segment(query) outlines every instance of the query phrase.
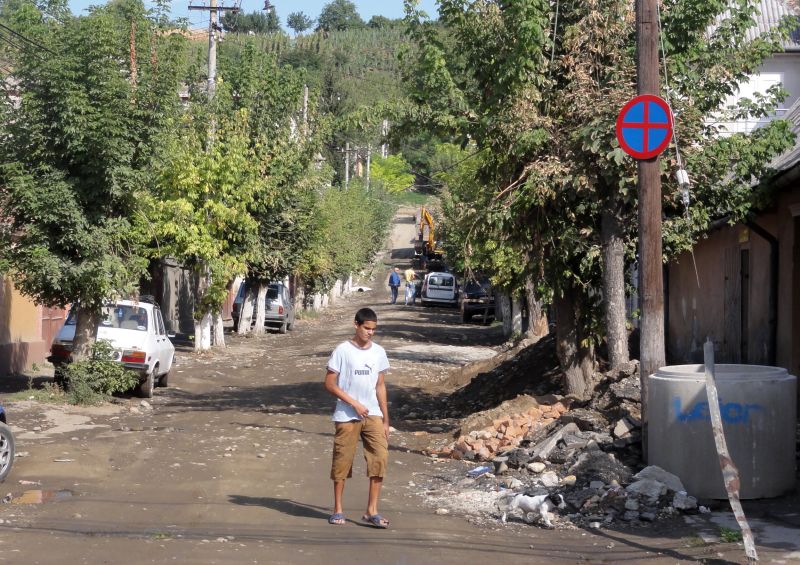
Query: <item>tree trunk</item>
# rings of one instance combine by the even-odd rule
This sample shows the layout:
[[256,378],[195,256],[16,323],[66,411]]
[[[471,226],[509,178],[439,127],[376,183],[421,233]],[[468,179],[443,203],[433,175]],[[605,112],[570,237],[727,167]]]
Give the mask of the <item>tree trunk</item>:
[[512,313],[511,300],[509,294],[503,291],[499,293],[496,298],[499,303],[500,318],[503,323],[503,332],[506,337],[510,336],[512,333]]
[[256,317],[254,329],[254,333],[258,335],[265,332],[264,324],[265,318],[266,297],[268,285],[263,283],[259,283],[258,288],[258,292],[256,300]]
[[221,313],[218,311],[213,314],[213,333],[212,331],[213,343],[212,341],[214,347],[226,347],[225,339],[224,334],[224,327],[222,318]]
[[237,331],[238,335],[243,335],[249,332],[251,329],[256,298],[256,288],[251,284],[246,287],[246,292],[243,298],[239,315],[239,321]]
[[542,306],[542,302],[538,300],[536,295],[535,284],[532,278],[527,278],[525,284],[525,288],[528,316],[528,326],[527,333],[528,337],[535,339],[539,339],[545,336],[549,333],[547,316]]
[[72,356],[73,360],[78,360],[86,358],[90,355],[92,346],[96,338],[98,325],[101,320],[102,313],[100,309],[79,308],[78,310],[75,333],[73,340],[73,349]]
[[211,335],[212,317],[210,313],[205,313],[200,320],[195,320],[195,344],[194,351],[197,352],[208,351],[211,347]]
[[575,291],[571,288],[567,288],[560,293],[556,293],[554,297],[554,304],[556,320],[556,345],[558,358],[564,377],[564,393],[570,395],[574,395],[579,398],[584,398],[586,391],[586,382],[582,365],[583,357],[580,352],[576,319],[576,308]]
[[511,335],[521,336],[523,331],[522,301],[521,297],[514,295],[511,300]]
[[611,368],[616,369],[629,361],[628,337],[626,323],[625,299],[623,226],[618,211],[606,208],[602,212],[601,231],[601,238],[603,261],[603,292],[605,304],[606,337],[609,361]]

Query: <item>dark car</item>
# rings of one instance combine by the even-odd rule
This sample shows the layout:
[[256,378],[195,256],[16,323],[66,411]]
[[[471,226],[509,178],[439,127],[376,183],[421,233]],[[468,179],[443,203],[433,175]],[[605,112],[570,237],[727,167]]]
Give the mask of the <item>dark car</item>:
[[[281,334],[293,329],[295,314],[293,303],[290,296],[288,287],[279,281],[268,285],[266,290],[265,305],[265,318],[264,323],[265,327],[277,329]],[[242,284],[233,304],[232,315],[234,329],[238,328],[240,316],[246,292],[248,291],[246,284]],[[254,311],[251,324],[255,324],[255,313]]]
[[478,314],[482,315],[485,322],[495,314],[495,302],[492,287],[488,278],[480,278],[467,281],[461,291],[459,299],[459,306],[463,322],[468,322],[474,315]]
[[6,422],[6,414],[4,408],[0,405],[0,482],[4,481],[11,470],[14,461],[15,453],[15,442],[13,434]]

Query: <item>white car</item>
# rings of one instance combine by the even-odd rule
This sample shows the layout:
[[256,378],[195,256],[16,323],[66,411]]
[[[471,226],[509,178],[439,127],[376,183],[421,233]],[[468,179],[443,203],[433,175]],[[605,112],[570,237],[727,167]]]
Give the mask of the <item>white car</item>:
[[420,297],[422,305],[439,304],[453,306],[458,306],[458,296],[459,292],[456,278],[453,274],[446,272],[429,272],[425,277],[422,285],[422,289]]
[[[103,318],[97,328],[97,340],[107,340],[114,349],[114,359],[120,361],[125,367],[137,372],[140,377],[138,391],[141,396],[148,398],[152,397],[154,386],[167,386],[169,374],[173,364],[175,349],[169,338],[174,337],[166,333],[162,315],[159,306],[144,299],[138,301],[128,300],[120,300],[102,307]],[[56,367],[58,373],[58,366],[70,362],[77,319],[75,309],[73,309],[52,344],[50,360]]]

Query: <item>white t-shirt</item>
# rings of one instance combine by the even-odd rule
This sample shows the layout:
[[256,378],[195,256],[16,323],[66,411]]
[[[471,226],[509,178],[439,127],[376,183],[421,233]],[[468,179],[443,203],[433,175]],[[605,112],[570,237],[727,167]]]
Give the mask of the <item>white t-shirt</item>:
[[[373,341],[368,349],[360,349],[349,340],[338,345],[328,361],[327,368],[331,371],[338,373],[337,382],[338,386],[350,396],[369,409],[369,416],[376,416],[383,417],[377,398],[376,389],[379,373],[384,372],[389,369],[389,363],[384,349]],[[332,420],[336,422],[345,422],[360,419],[354,408],[349,404],[338,398]]]

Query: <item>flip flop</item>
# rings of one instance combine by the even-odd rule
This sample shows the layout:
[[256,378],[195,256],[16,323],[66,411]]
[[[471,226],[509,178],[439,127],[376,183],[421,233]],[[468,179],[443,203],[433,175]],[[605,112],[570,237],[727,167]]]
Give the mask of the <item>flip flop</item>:
[[386,529],[389,525],[389,521],[385,519],[379,514],[369,515],[365,514],[362,518],[362,521],[376,528],[382,529]]
[[334,525],[343,525],[347,522],[343,513],[335,513],[328,517],[328,523]]

